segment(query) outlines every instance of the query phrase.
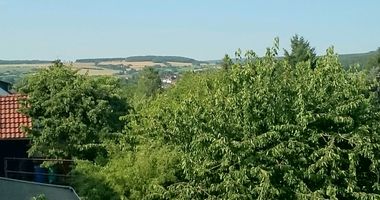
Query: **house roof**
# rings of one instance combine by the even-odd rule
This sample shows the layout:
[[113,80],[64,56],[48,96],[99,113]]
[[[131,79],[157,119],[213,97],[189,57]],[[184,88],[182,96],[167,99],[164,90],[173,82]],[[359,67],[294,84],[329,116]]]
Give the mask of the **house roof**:
[[31,119],[28,117],[22,114],[18,111],[20,107],[19,101],[21,98],[25,98],[25,96],[17,95],[9,95],[5,96],[0,96],[0,140],[24,139],[26,139],[26,134],[20,128],[24,126],[27,127],[31,127]]

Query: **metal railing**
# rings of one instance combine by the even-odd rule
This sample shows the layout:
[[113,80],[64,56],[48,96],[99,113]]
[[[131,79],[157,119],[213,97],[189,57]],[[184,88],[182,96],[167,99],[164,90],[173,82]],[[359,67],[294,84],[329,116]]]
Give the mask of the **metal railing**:
[[[17,158],[5,157],[4,160],[4,175],[6,178],[10,178],[22,180],[61,185],[69,185],[72,176],[68,173],[72,170],[73,160],[61,159],[54,159],[32,158]],[[43,162],[48,162],[49,164],[47,168],[41,166]]]

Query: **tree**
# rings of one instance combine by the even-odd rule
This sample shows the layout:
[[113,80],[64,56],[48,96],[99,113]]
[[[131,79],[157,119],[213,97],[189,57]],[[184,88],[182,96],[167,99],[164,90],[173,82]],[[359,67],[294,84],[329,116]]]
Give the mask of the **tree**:
[[160,90],[161,86],[161,80],[158,71],[156,70],[152,67],[144,67],[140,73],[138,78],[137,85],[137,90],[136,92],[137,96],[142,97],[150,97]]
[[232,68],[233,62],[229,56],[227,55],[229,54],[226,54],[223,59],[221,65],[221,66],[223,70],[227,70],[231,68]]
[[286,50],[284,48],[285,60],[287,60],[291,66],[295,66],[297,63],[304,62],[310,62],[310,66],[311,66],[313,70],[316,66],[316,62],[317,58],[316,57],[315,48],[310,47],[309,41],[305,40],[301,35],[301,37],[296,34],[296,35],[292,37],[291,42],[291,51],[290,53]]
[[213,72],[186,77],[178,82],[176,86],[161,95],[139,112],[139,117],[134,123],[132,130],[137,136],[176,146],[183,156],[181,158],[182,179],[169,187],[174,199],[380,199],[379,177],[380,153],[380,126],[378,122],[380,118],[379,106],[375,92],[371,91],[365,73],[352,70],[345,71],[338,60],[338,56],[330,48],[325,56],[321,57],[317,65],[312,70],[309,63],[303,62],[293,66],[286,61],[277,59],[273,49],[269,49],[267,56],[260,58],[248,56],[231,69],[231,73]]
[[40,156],[54,158],[70,158],[89,159],[91,160],[105,152],[104,148],[102,144],[102,140],[110,137],[112,133],[121,131],[123,124],[118,118],[127,113],[129,107],[126,100],[121,98],[118,94],[118,79],[107,77],[96,78],[85,75],[81,75],[69,67],[58,61],[51,66],[45,69],[41,69],[35,74],[28,76],[17,84],[16,88],[19,92],[28,96],[26,100],[23,104],[22,112],[32,118],[32,128],[27,130],[28,137],[30,137],[32,146],[29,150],[29,155],[34,156]]

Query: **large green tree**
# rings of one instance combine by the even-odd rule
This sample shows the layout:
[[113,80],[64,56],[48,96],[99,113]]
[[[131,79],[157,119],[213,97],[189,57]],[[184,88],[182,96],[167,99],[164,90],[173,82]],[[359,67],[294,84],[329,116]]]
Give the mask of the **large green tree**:
[[308,41],[303,38],[303,37],[298,35],[294,35],[291,39],[291,51],[289,52],[286,50],[284,50],[285,58],[285,60],[287,60],[291,66],[295,66],[297,63],[304,62],[310,62],[310,64],[313,69],[316,67],[316,62],[317,58],[316,56],[315,49],[311,47]]
[[371,91],[365,73],[353,70],[345,71],[338,60],[338,56],[330,48],[325,56],[321,57],[313,70],[310,62],[302,62],[294,66],[285,61],[276,58],[277,48],[268,51],[265,57],[259,58],[250,53],[228,73],[221,71],[185,77],[173,88],[160,96],[139,113],[140,117],[133,124],[132,131],[140,137],[149,138],[167,145],[177,146],[182,155],[181,159],[182,179],[168,188],[174,197],[179,199],[380,199],[379,177],[380,151],[379,119],[380,115],[377,94]]
[[29,155],[58,158],[69,158],[92,159],[105,152],[102,144],[102,140],[108,138],[112,133],[120,131],[123,126],[123,122],[119,121],[119,117],[126,114],[128,109],[127,101],[119,96],[119,80],[109,77],[91,77],[79,74],[71,68],[58,61],[51,66],[27,77],[18,83],[17,90],[21,93],[27,95],[22,111],[28,116],[32,118],[32,128],[27,130],[28,136],[31,140],[32,147],[29,150]]
[[231,58],[230,58],[228,54],[226,54],[223,58],[221,64],[221,68],[224,70],[228,70],[232,68],[233,62]]
[[158,71],[153,68],[155,67],[144,67],[139,73],[137,82],[136,95],[142,97],[150,97],[154,95],[161,89],[161,85],[162,85],[160,77]]
[[[134,113],[125,117],[129,122],[125,128],[125,140],[119,140],[117,145],[111,143],[107,149],[113,155],[109,162],[103,166],[87,162],[79,163],[76,173],[83,179],[78,182],[80,193],[89,198],[96,199],[116,197],[116,199],[306,199],[380,199],[379,179],[380,151],[380,110],[377,91],[372,90],[379,84],[367,78],[366,73],[354,69],[344,70],[332,48],[317,61],[314,69],[309,62],[300,62],[294,66],[285,60],[277,58],[278,44],[273,48],[268,50],[265,56],[259,59],[253,52],[247,52],[243,58],[237,52],[237,61],[229,71],[221,70],[186,74],[173,87],[157,95]],[[138,145],[131,148],[130,138]]]

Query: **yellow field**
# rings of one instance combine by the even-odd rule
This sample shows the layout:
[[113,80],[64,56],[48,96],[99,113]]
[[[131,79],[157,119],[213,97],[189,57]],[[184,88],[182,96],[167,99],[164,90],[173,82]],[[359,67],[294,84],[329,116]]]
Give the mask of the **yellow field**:
[[12,69],[21,68],[36,68],[36,66],[39,67],[45,67],[51,65],[51,64],[44,63],[42,64],[0,64],[0,67],[3,68],[14,68]]
[[165,65],[161,63],[157,63],[150,61],[133,62],[123,61],[109,61],[105,62],[100,62],[99,65],[123,65],[128,66],[129,64],[130,68],[132,68],[138,70],[139,70],[145,67],[146,66],[157,66],[157,65],[161,66],[165,66]]
[[83,74],[88,73],[88,75],[113,75],[117,73],[118,71],[110,69],[101,68],[94,65],[96,64],[92,63],[72,63],[73,68],[78,69],[79,69],[78,73]]

